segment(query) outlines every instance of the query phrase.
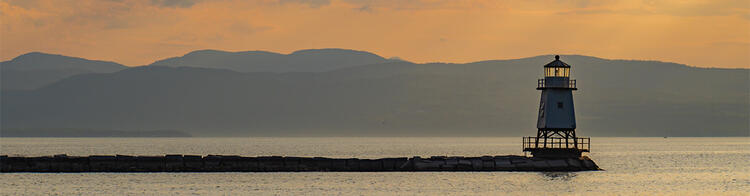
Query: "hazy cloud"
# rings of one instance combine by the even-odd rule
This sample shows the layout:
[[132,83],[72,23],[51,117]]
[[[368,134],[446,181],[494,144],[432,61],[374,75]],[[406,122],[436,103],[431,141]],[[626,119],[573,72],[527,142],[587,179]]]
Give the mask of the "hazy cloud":
[[580,15],[589,14],[603,14],[616,13],[612,10],[606,9],[579,9],[575,10],[572,10],[568,11],[558,12],[558,14],[563,15],[573,15],[582,14]]
[[369,6],[371,5],[364,5],[362,6],[354,9],[358,10],[356,11],[365,12],[371,12],[373,11],[371,7]]
[[750,52],[750,42],[715,42],[710,44],[717,46],[729,46],[738,47],[742,47],[746,49]]
[[250,24],[246,22],[234,22],[236,23],[232,23],[229,27],[229,29],[235,32],[246,34],[250,34],[263,31],[269,30],[271,27],[265,26],[257,26]]
[[323,6],[330,5],[330,0],[280,0],[279,3],[282,4],[292,3],[301,4],[305,4],[311,7],[316,8]]
[[489,5],[498,4],[499,1],[475,0],[341,0],[341,2],[351,4],[363,8],[360,11],[372,10],[374,8],[380,8],[396,10],[422,10],[445,9],[460,9],[484,7]]
[[3,0],[6,1],[9,5],[16,6],[26,9],[32,9],[37,8],[40,4],[40,0]]
[[151,4],[154,5],[162,7],[173,7],[187,8],[191,7],[195,4],[201,0],[151,0]]
[[564,15],[578,15],[601,14],[617,14],[640,15],[663,15],[683,17],[708,16],[732,16],[745,17],[750,14],[750,3],[732,0],[724,1],[674,1],[652,0],[645,0],[640,2],[636,1],[597,1],[593,2],[585,1],[563,1],[567,4],[575,6],[570,7],[563,7],[562,11],[558,11],[557,14]]

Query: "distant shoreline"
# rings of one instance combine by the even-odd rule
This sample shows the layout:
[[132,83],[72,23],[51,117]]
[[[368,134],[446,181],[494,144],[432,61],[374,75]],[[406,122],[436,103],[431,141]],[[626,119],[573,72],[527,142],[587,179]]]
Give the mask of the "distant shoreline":
[[9,129],[0,131],[0,137],[4,138],[9,137],[192,137],[192,135],[186,132],[171,130],[158,130],[136,131],[108,130],[92,130],[70,129]]

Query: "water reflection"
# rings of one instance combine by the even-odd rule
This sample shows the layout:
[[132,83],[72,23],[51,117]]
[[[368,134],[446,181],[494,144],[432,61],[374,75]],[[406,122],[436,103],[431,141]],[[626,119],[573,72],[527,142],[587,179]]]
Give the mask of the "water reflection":
[[544,179],[549,181],[556,180],[568,181],[573,179],[573,178],[577,176],[578,175],[574,172],[543,172],[541,173]]

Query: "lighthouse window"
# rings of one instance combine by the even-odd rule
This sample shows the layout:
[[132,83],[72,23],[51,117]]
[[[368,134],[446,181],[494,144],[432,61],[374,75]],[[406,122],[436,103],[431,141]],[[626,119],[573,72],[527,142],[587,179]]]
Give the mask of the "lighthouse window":
[[547,67],[544,69],[545,73],[545,77],[569,77],[570,75],[570,68],[566,67]]
[[557,105],[558,108],[563,108],[563,103],[562,102],[558,102]]
[[541,117],[544,117],[544,102],[542,102],[540,103],[540,107],[539,114],[540,112],[539,116]]

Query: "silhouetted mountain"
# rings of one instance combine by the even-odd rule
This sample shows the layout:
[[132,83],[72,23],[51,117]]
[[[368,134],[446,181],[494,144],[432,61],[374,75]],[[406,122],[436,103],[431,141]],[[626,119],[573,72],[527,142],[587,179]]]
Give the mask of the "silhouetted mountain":
[[128,67],[112,62],[91,60],[80,58],[51,54],[32,52],[17,57],[9,61],[0,62],[0,81],[2,84],[0,88],[4,90],[12,90],[33,89],[56,82],[69,76],[86,73],[109,73],[121,70]]
[[216,68],[227,69],[242,72],[323,72],[343,68],[363,65],[384,63],[393,61],[368,52],[340,49],[312,49],[310,50],[300,50],[287,55],[262,51],[230,52],[211,50],[202,50],[191,52],[181,57],[175,57],[157,61],[151,64],[153,66],[165,66],[178,67],[182,66],[191,67]]
[[[553,60],[551,55],[513,60],[488,61],[465,64],[415,64],[407,62],[396,62],[358,66],[317,73],[243,73],[219,69],[152,66],[136,67],[113,73],[76,75],[37,90],[2,92],[2,128],[54,128],[58,127],[119,130],[182,130],[198,135],[357,135],[478,136],[485,135],[508,136],[534,135],[540,92],[535,89],[537,79],[541,77],[543,65]],[[749,69],[734,69],[695,68],[677,64],[649,61],[608,60],[583,56],[564,56],[560,59],[571,65],[579,90],[574,93],[579,135],[591,136],[750,136]]]

